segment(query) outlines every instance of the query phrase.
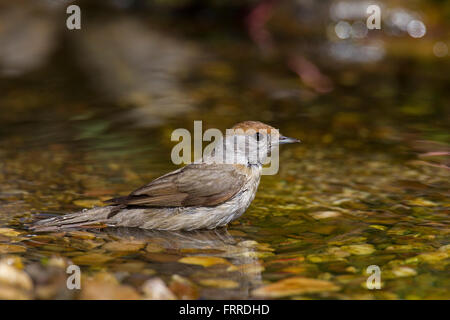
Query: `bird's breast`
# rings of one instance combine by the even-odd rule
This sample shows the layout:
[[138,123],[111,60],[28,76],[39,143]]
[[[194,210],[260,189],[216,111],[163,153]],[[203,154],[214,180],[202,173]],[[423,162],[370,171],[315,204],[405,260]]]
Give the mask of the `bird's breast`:
[[259,185],[261,174],[261,167],[253,165],[251,166],[246,166],[241,170],[245,170],[247,179],[245,184],[241,190],[234,198],[233,201],[237,211],[239,211],[238,215],[236,218],[240,216],[249,206],[254,199]]

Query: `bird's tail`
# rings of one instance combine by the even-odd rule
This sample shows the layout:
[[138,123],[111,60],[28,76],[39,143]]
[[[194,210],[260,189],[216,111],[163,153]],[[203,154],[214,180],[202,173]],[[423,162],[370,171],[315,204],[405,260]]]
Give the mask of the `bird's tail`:
[[41,232],[46,231],[58,231],[63,229],[83,227],[100,227],[103,225],[107,225],[108,217],[112,214],[117,210],[117,206],[108,206],[104,207],[95,208],[74,213],[50,218],[38,221],[34,223],[29,227],[31,230]]

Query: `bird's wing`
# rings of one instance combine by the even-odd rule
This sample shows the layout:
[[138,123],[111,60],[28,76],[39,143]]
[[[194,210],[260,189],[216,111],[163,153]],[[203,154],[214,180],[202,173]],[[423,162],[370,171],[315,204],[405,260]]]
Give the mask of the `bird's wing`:
[[155,207],[175,207],[198,206],[214,206],[224,202],[231,198],[242,188],[246,181],[246,176],[237,166],[220,164],[192,164],[167,174],[132,192],[129,196],[112,199],[106,202],[123,205],[133,205]]

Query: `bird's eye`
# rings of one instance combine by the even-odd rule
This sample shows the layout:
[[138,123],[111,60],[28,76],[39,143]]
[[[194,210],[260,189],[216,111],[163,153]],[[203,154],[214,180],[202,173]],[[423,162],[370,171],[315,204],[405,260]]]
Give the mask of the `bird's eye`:
[[257,141],[260,141],[262,137],[262,136],[258,131],[255,135]]

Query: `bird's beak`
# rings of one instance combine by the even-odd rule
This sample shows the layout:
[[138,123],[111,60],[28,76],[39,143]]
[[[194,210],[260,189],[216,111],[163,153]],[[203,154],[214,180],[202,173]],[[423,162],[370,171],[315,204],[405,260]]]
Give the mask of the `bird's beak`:
[[279,139],[279,143],[278,143],[279,145],[283,144],[296,143],[301,143],[301,141],[297,139],[284,136],[280,136]]

